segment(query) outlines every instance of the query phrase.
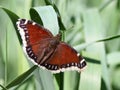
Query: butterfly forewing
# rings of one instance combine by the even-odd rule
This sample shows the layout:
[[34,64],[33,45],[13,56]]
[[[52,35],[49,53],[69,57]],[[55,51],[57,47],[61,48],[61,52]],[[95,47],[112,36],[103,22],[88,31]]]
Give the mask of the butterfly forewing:
[[34,22],[29,20],[21,19],[17,22],[18,30],[19,28],[20,32],[21,36],[25,36],[24,37],[23,39],[22,37],[23,41],[26,41],[27,45],[31,45],[36,44],[40,42],[41,42],[41,40],[45,38],[46,40],[46,38],[50,38],[54,36],[50,33],[52,32],[50,32],[46,29]]
[[37,59],[39,55],[40,58],[43,52],[43,49],[47,46],[48,42],[46,42],[50,40],[47,40],[53,37],[53,35],[49,31],[36,23],[32,21],[23,19],[19,19],[17,23],[17,26],[20,32],[20,34],[22,38],[23,44],[23,48],[28,57],[34,62],[37,63]]
[[36,64],[40,64],[41,63],[41,59],[43,59],[45,55],[46,46],[47,48],[49,43],[48,39],[43,39],[43,41],[42,39],[40,43],[29,46],[28,46],[25,48],[28,56],[32,59],[33,59],[33,60]]

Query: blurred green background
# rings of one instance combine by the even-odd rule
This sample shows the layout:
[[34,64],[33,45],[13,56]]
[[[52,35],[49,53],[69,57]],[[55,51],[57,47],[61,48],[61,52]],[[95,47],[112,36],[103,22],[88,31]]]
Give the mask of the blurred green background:
[[[86,69],[82,72],[80,74],[75,71],[66,72],[62,74],[58,74],[54,75],[47,71],[38,68],[30,75],[26,78],[20,83],[14,82],[10,89],[11,90],[120,90],[120,82],[119,84],[120,78],[120,38],[113,39],[103,42],[98,42],[92,43],[95,41],[118,35],[120,34],[120,0],[47,0],[55,4],[58,9],[60,13],[61,17],[63,23],[66,28],[64,40],[66,42],[72,46],[85,57],[88,65]],[[0,37],[0,86],[6,86],[16,78],[20,75],[28,70],[33,64],[27,60],[24,54],[16,33],[15,28],[11,20],[6,13],[2,8],[2,7],[7,9],[11,11],[17,15],[22,18],[30,19],[30,13],[29,13],[31,7],[47,6],[45,0],[0,0]],[[51,17],[49,14],[47,16],[54,19],[50,24],[48,22],[46,26],[53,25],[56,29],[60,28],[54,26],[55,24],[54,17]],[[33,20],[35,13],[31,13],[33,16]],[[47,22],[47,20],[43,19],[44,21]],[[50,12],[53,13],[55,12]]]

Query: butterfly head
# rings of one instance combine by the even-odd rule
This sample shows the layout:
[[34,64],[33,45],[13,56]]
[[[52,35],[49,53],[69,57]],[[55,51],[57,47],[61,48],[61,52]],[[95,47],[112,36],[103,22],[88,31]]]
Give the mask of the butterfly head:
[[57,34],[54,38],[59,41],[61,40],[61,34]]

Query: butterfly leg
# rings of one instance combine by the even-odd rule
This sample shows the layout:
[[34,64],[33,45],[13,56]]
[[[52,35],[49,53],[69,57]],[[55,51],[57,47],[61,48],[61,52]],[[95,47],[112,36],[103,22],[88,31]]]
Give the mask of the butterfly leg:
[[38,58],[37,61],[40,65],[46,62],[51,55],[53,54],[54,50],[53,48],[50,52],[46,53],[47,49],[44,49],[41,54]]
[[37,63],[40,64],[41,64],[41,61],[44,56],[45,49],[41,52],[43,53],[39,53],[39,55],[37,59]]

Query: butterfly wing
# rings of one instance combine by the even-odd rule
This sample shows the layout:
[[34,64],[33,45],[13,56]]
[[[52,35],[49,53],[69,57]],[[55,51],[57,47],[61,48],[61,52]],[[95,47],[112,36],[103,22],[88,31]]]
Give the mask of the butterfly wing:
[[30,44],[31,45],[39,43],[39,42],[45,38],[49,38],[53,37],[53,36],[50,31],[49,31],[43,27],[32,21],[24,19],[19,19],[18,23],[17,21],[17,26],[20,32],[20,34],[22,37],[23,42],[24,46],[26,46]]
[[[50,41],[54,41],[53,36],[48,30],[39,25],[34,22],[33,22],[29,20],[21,19],[17,22],[17,26],[20,32],[20,34],[22,38],[23,44],[23,48],[27,55],[33,62],[41,67],[45,68],[52,71],[53,73],[57,73],[61,71],[70,70],[75,70],[79,71],[83,69],[86,65],[86,63],[84,59],[71,47],[65,43],[63,42],[59,42],[61,43],[56,46],[58,47],[53,48],[49,48]],[[40,61],[41,60],[43,61]]]
[[34,61],[36,62],[38,61],[36,61],[38,57],[37,57],[39,53],[39,58],[42,57],[44,49],[48,43],[48,41],[47,43],[48,39],[52,38],[53,36],[50,31],[49,31],[43,27],[32,21],[24,19],[19,19],[17,23],[17,26],[19,31],[22,38],[23,44],[23,48],[28,57],[28,58],[32,59],[33,63]]
[[86,62],[85,61],[79,53],[76,53],[78,52],[71,47],[65,43],[63,42],[61,42],[57,47],[54,53],[49,60],[46,60],[48,61],[44,63],[43,66],[47,68],[47,69],[52,71],[54,73],[58,73],[62,71],[62,72],[66,70],[77,70],[78,72],[82,70],[86,65]]

